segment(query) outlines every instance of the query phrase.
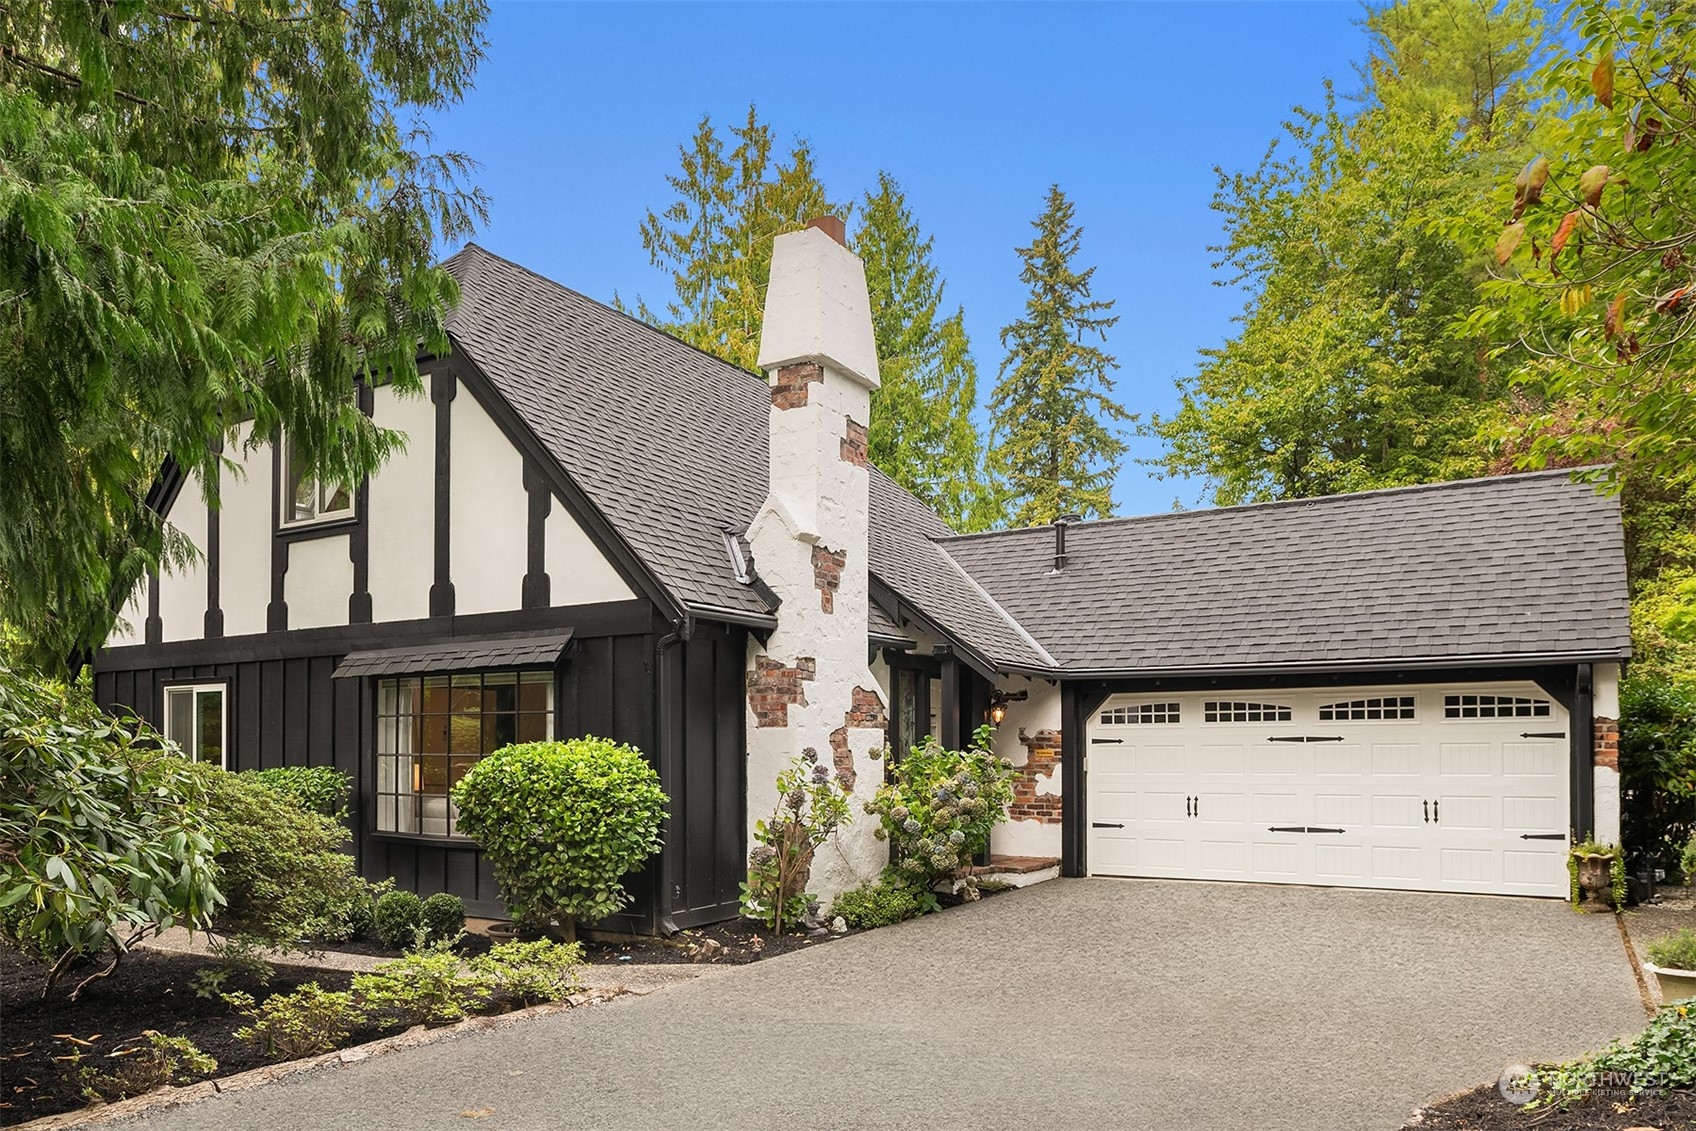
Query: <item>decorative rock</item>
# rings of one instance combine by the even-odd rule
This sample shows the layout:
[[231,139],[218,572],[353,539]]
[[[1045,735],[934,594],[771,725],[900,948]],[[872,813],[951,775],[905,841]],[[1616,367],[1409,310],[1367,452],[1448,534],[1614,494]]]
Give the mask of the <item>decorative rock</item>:
[[845,934],[848,929],[845,919],[841,916],[837,916],[831,922],[830,927],[830,931],[835,934]]

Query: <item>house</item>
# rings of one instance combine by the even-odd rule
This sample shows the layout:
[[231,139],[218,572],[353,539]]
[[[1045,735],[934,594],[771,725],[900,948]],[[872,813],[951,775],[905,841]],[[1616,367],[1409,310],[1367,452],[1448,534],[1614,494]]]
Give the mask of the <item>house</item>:
[[[1618,503],[1558,472],[961,537],[866,460],[866,426],[878,372],[862,269],[830,221],[777,239],[757,377],[472,245],[448,262],[461,287],[449,356],[420,358],[429,397],[406,399],[385,384],[361,390],[362,410],[409,437],[406,451],[354,487],[320,484],[293,468],[286,442],[254,447],[239,425],[213,512],[192,483],[177,490],[168,519],[204,552],[192,569],[146,580],[96,665],[97,698],[148,717],[195,755],[233,767],[332,764],[353,775],[355,848],[365,875],[462,895],[475,913],[499,913],[499,893],[485,861],[457,832],[447,789],[474,759],[510,741],[591,733],[633,743],[651,757],[672,800],[663,852],[629,882],[636,902],[609,927],[662,932],[735,916],[752,822],[772,810],[776,774],[810,747],[860,801],[883,774],[873,753],[933,736],[952,746],[996,718],[996,749],[1018,765],[1017,797],[994,852],[1056,861],[1063,873],[1182,877],[1562,896],[1569,838],[1618,839],[1617,683],[1630,648]],[[863,816],[815,861],[814,886],[826,895],[879,872],[887,851]]]

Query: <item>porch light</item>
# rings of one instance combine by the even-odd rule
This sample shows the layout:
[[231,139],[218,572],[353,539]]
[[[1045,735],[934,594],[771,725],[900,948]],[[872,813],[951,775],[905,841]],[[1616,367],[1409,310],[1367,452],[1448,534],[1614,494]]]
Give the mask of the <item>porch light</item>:
[[992,693],[990,705],[986,713],[986,718],[994,727],[999,727],[1005,719],[1007,712],[1007,703],[1014,701],[1025,701],[1028,697],[1028,691],[1006,692],[998,690]]

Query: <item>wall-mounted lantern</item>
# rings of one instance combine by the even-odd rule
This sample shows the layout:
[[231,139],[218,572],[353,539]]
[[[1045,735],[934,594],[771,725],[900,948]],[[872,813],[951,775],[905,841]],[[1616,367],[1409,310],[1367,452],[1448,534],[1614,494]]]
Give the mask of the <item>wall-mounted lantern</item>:
[[986,718],[994,727],[999,727],[1005,719],[1007,712],[1007,703],[1015,701],[1024,701],[1028,699],[1028,691],[1006,692],[998,690],[992,692],[989,708],[986,712]]

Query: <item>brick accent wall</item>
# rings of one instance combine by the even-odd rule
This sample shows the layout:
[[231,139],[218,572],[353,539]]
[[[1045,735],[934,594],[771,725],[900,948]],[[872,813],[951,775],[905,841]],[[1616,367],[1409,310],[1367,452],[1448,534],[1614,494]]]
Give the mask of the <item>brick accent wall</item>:
[[755,715],[757,727],[782,727],[788,725],[788,706],[793,705],[806,705],[803,683],[816,677],[816,662],[811,656],[798,658],[795,666],[789,667],[762,655],[755,659],[755,671],[749,674],[747,680],[748,700]]
[[831,732],[829,738],[837,779],[844,789],[851,792],[857,779],[848,740],[848,728],[887,730],[888,723],[884,705],[878,692],[856,686],[852,692],[850,709],[845,714],[844,725]]
[[831,551],[821,544],[815,544],[812,548],[812,564],[814,575],[814,582],[820,593],[821,610],[826,613],[834,613],[834,595],[840,587],[843,572],[846,562],[846,550]]
[[846,423],[846,433],[840,443],[840,460],[862,467],[867,467],[868,433],[867,426],[849,418]]
[[776,371],[776,379],[770,390],[771,402],[775,408],[788,409],[805,406],[809,400],[809,385],[823,381],[823,370],[817,363],[803,362],[781,368]]
[[1594,721],[1594,764],[1618,771],[1619,737],[1619,727],[1617,721],[1612,719],[1597,717]]
[[1047,824],[1061,823],[1063,799],[1055,794],[1038,794],[1038,778],[1059,774],[1061,757],[1061,732],[1057,730],[1040,730],[1033,735],[1020,737],[1028,752],[1026,763],[1018,769],[1013,783],[1014,799],[1008,810],[1011,820],[1034,820]]

